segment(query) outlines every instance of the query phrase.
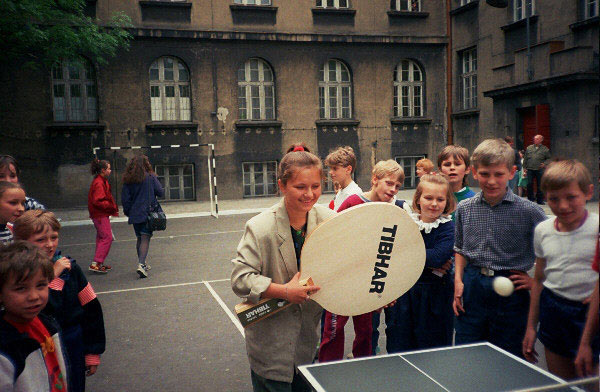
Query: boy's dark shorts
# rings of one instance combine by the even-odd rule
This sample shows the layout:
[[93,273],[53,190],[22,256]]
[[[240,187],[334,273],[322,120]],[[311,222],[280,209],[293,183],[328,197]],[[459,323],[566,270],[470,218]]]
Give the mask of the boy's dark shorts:
[[141,235],[145,235],[151,237],[153,236],[152,231],[150,231],[147,227],[147,223],[143,222],[145,223],[134,223],[133,226],[136,237],[140,237]]
[[[588,306],[583,303],[566,299],[555,294],[549,289],[544,287],[540,297],[540,306],[539,315],[540,323],[538,335],[539,339],[546,348],[556,354],[569,358],[576,358],[581,336],[586,321]],[[592,341],[593,359],[597,363],[600,350],[600,337],[597,335]]]

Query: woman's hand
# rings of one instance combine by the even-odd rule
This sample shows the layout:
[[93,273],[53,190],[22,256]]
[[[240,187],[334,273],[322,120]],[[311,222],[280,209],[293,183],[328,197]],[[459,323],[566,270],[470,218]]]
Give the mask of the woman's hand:
[[304,286],[300,285],[299,281],[300,273],[298,272],[289,282],[284,285],[285,289],[285,299],[292,303],[296,304],[300,304],[305,302],[310,299],[310,295],[320,290],[320,286]]
[[55,277],[59,277],[65,269],[70,270],[71,266],[71,264],[70,260],[66,257],[62,257],[54,263],[54,273]]

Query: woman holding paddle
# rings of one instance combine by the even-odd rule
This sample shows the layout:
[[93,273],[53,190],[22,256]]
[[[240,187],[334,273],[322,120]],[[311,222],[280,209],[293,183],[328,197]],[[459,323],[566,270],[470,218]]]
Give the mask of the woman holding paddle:
[[248,327],[245,331],[246,346],[250,364],[253,391],[311,391],[297,372],[297,365],[312,363],[319,339],[318,327],[322,310],[321,306],[310,299],[310,295],[320,289],[316,286],[303,286],[299,285],[300,255],[304,238],[322,222],[336,213],[324,206],[315,205],[321,194],[322,164],[319,158],[310,152],[304,144],[298,144],[290,147],[278,167],[278,185],[283,197],[279,203],[246,222],[245,232],[237,248],[237,257],[232,260],[233,268],[231,279],[232,289],[239,297],[253,303],[266,298],[277,298],[290,301],[293,305]]

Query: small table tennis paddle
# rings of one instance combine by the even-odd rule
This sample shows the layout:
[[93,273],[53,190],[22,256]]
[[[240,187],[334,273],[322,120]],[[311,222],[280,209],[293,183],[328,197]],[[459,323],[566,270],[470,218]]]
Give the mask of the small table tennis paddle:
[[[418,227],[409,215],[402,209],[393,204],[378,202],[369,202],[346,210],[323,222],[306,238],[302,249],[300,283],[319,285],[321,289],[309,296],[324,308],[335,314],[349,316],[367,313],[383,307],[400,297],[414,285],[422,273],[425,263],[425,246]],[[280,299],[265,299],[256,304],[243,303],[236,306],[235,310],[244,327],[291,305],[287,301]]]

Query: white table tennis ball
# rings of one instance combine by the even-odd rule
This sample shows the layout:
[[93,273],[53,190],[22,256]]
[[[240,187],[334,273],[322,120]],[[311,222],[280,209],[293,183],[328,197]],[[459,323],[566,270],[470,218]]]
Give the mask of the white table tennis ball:
[[514,289],[514,285],[512,281],[506,277],[500,276],[493,279],[493,288],[496,293],[501,296],[508,297],[513,293]]

